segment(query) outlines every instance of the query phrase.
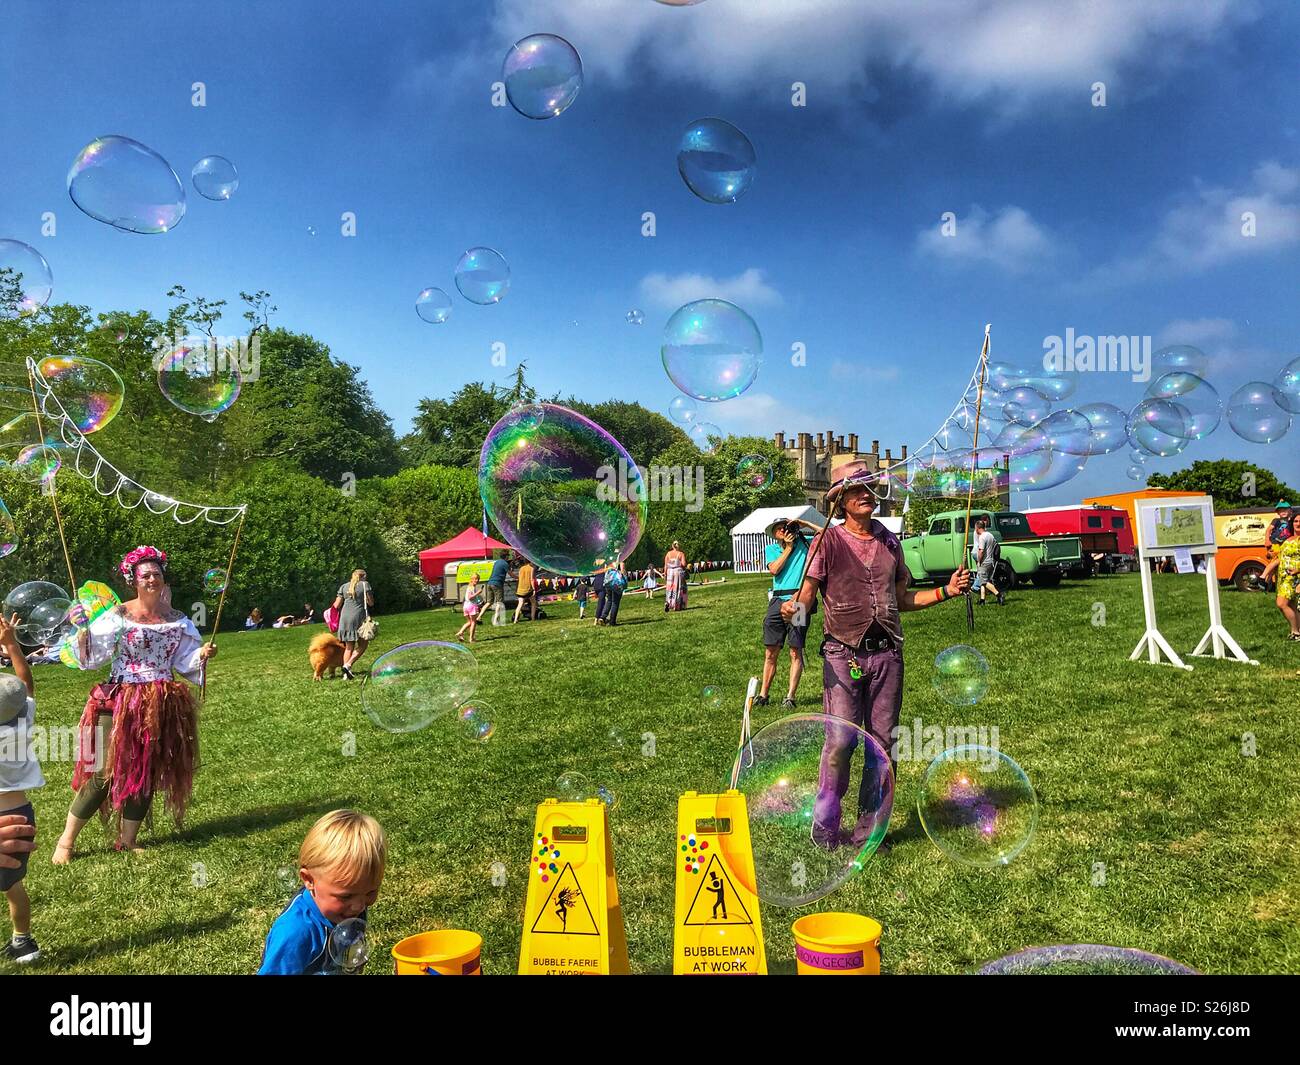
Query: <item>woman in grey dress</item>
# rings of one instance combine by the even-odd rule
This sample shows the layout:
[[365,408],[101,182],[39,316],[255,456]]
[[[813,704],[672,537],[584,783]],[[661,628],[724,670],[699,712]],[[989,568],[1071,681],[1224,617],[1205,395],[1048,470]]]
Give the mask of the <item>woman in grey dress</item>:
[[373,593],[366,579],[366,572],[360,568],[354,570],[349,581],[340,586],[333,607],[340,612],[337,637],[345,645],[345,655],[342,669],[346,679],[354,679],[350,668],[365,652],[369,641],[359,637],[358,629],[367,617],[368,610],[374,606]]

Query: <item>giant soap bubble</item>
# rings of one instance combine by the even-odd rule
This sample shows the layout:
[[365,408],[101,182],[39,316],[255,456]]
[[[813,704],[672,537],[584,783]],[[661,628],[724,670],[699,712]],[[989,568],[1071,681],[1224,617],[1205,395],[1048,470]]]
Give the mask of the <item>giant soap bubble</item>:
[[1300,356],[1297,356],[1280,369],[1272,383],[1276,393],[1274,400],[1291,414],[1300,414]]
[[80,356],[50,356],[41,360],[37,368],[38,372],[54,393],[65,411],[83,434],[91,434],[103,428],[118,414],[124,401],[125,387],[121,378],[111,366],[97,360]]
[[976,975],[1110,975],[1133,976],[1164,975],[1197,975],[1196,970],[1166,957],[1135,949],[1093,944],[1072,944],[1028,948],[987,963],[977,970]]
[[1235,434],[1248,441],[1258,443],[1271,443],[1281,438],[1290,429],[1291,419],[1285,404],[1287,397],[1271,384],[1257,381],[1247,383],[1236,390],[1229,399],[1227,413],[1229,424]]
[[[743,884],[767,904],[789,907],[803,906],[826,896],[859,871],[884,838],[892,811],[894,780],[888,755],[873,737],[848,720],[819,714],[799,714],[780,719],[757,731],[737,755],[737,787],[747,798],[755,882]],[[728,863],[735,876],[748,865],[741,859]],[[735,834],[717,837],[725,853]]]
[[1048,415],[1051,409],[1051,402],[1045,399],[1034,389],[1019,385],[1005,393],[1002,413],[1007,420],[1018,425],[1029,426],[1036,424]]
[[1089,454],[1094,455],[1108,454],[1116,451],[1128,444],[1127,427],[1128,416],[1126,412],[1112,404],[1100,402],[1087,404],[1076,408],[1078,412],[1087,418],[1090,424],[1090,445]]
[[493,249],[485,247],[475,247],[468,250],[462,255],[455,268],[454,279],[458,291],[469,301],[484,306],[497,303],[505,296],[510,286],[511,278],[510,269],[503,256]]
[[1146,391],[1146,397],[1171,401],[1185,412],[1185,430],[1189,439],[1200,440],[1212,433],[1219,424],[1223,408],[1217,392],[1211,385],[1198,375],[1189,371],[1169,371],[1151,382]]
[[661,358],[669,377],[682,392],[696,399],[714,402],[734,398],[751,386],[758,375],[763,349],[761,335],[753,319],[739,307],[722,299],[703,299],[682,306],[671,316],[664,330]]
[[479,490],[489,515],[507,541],[536,565],[563,576],[589,575],[629,556],[639,542],[647,515],[647,497],[640,470],[625,449],[596,423],[571,409],[549,403],[536,405],[544,416],[540,419],[523,408],[508,412],[490,430],[481,449],[478,472]]
[[1086,456],[1092,453],[1092,426],[1090,420],[1079,411],[1066,408],[1054,412],[1040,422],[1039,427],[1047,438],[1049,445],[1054,452],[1077,456]]
[[978,868],[992,868],[1008,864],[1030,844],[1038,822],[1038,799],[1026,774],[1013,760],[995,748],[966,745],[947,750],[933,760],[922,779],[918,800],[918,813],[927,836],[946,856],[958,862]]
[[508,100],[517,112],[531,119],[542,120],[558,116],[574,102],[583,85],[583,69],[579,54],[566,39],[549,33],[539,33],[521,39],[508,52],[502,66],[502,76]]
[[1172,456],[1186,449],[1191,441],[1189,424],[1191,413],[1178,402],[1159,398],[1148,398],[1143,400],[1130,412],[1127,430],[1129,439],[1135,450],[1162,457]]
[[704,118],[692,122],[683,133],[679,145],[677,159],[680,174],[691,191],[701,199],[714,204],[734,203],[751,187],[755,174],[755,153],[752,145],[744,133],[726,121],[715,118]]
[[146,234],[164,233],[175,227],[184,216],[186,209],[185,190],[178,176],[163,157],[145,145],[126,137],[114,135],[97,138],[84,147],[74,160],[67,177],[68,192],[74,203],[87,215],[124,231]]
[[1152,357],[1151,372],[1153,378],[1157,378],[1171,372],[1184,372],[1203,377],[1208,367],[1208,357],[1200,349],[1190,345],[1170,345],[1157,350]]
[[33,314],[49,301],[53,290],[52,272],[46,259],[31,246],[16,240],[0,238],[0,318],[15,318]]
[[375,662],[361,689],[363,710],[378,727],[392,733],[406,733],[421,730],[437,718],[456,710],[472,698],[478,688],[478,665],[472,653],[463,645],[438,641],[421,641],[401,645],[381,655]]
[[33,647],[40,646],[47,641],[42,636],[59,620],[54,615],[65,616],[70,606],[70,597],[66,591],[51,582],[37,580],[22,583],[11,589],[0,605],[0,610],[6,620],[18,615],[18,623],[16,633],[20,642],[25,646]]

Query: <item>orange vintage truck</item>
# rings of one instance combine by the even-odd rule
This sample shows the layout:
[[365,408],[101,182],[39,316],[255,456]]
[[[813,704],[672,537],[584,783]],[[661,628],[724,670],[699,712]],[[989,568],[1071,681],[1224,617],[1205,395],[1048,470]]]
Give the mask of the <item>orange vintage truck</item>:
[[[1241,591],[1258,591],[1264,588],[1257,580],[1267,564],[1265,533],[1275,512],[1266,508],[1253,508],[1243,510],[1215,511],[1215,525],[1217,552],[1215,556],[1216,574],[1221,582],[1232,583]],[[1131,525],[1135,519],[1133,500],[1140,498],[1154,498],[1198,494],[1161,489],[1145,489],[1084,499],[1085,504],[1108,505],[1127,510]]]

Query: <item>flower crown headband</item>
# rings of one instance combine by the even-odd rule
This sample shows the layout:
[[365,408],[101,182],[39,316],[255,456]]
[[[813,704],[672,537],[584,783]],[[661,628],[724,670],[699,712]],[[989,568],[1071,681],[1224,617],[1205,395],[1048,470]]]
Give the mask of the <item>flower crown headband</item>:
[[124,557],[119,567],[120,572],[128,585],[134,587],[135,583],[135,567],[143,562],[150,561],[156,562],[165,573],[166,567],[167,555],[155,547],[147,545],[141,545],[130,552]]

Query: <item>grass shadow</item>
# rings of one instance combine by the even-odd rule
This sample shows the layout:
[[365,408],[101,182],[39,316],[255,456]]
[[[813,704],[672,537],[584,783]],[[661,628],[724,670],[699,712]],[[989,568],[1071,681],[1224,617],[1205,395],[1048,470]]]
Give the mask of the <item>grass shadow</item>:
[[333,810],[357,808],[358,802],[355,798],[337,798],[339,799],[291,803],[273,807],[263,807],[208,821],[196,826],[182,828],[170,836],[170,840],[191,843],[201,843],[229,836],[240,836],[257,833],[313,815],[319,817]]

